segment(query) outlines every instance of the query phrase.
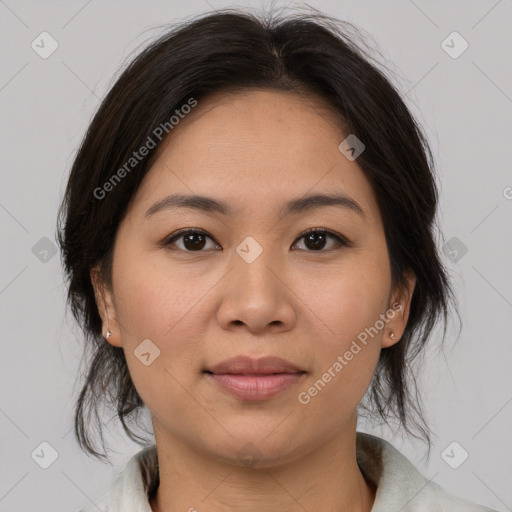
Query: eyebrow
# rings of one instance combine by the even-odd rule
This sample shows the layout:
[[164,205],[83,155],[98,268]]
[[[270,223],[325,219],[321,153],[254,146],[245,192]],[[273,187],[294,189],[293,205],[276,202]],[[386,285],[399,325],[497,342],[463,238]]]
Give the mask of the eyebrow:
[[[145,219],[161,211],[179,208],[186,208],[198,210],[210,214],[233,215],[233,209],[228,203],[210,197],[199,195],[194,195],[172,194],[156,202],[146,211]],[[366,218],[365,212],[359,204],[353,199],[343,194],[338,193],[336,194],[313,194],[291,200],[284,204],[279,213],[280,220],[286,216],[314,210],[324,207],[331,206],[335,206],[345,208],[359,214],[361,217]]]

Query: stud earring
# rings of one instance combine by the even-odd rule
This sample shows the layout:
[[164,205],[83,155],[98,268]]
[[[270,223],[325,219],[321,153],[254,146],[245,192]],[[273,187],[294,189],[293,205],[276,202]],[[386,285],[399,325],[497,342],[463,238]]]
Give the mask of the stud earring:
[[112,334],[110,330],[107,330],[106,333],[106,340],[108,341],[111,335]]
[[393,340],[397,339],[396,338],[395,334],[392,332],[390,334],[390,338]]

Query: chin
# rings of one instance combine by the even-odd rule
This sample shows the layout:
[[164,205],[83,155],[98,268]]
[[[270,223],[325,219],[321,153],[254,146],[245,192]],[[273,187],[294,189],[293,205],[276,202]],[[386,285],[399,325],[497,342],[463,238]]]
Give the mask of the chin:
[[[278,467],[293,461],[300,457],[301,453],[306,453],[306,447],[298,443],[298,436],[291,433],[276,434],[272,439],[268,436],[272,429],[257,429],[257,431],[246,430],[237,435],[232,429],[233,438],[224,438],[218,442],[212,442],[211,436],[207,440],[207,445],[202,448],[210,452],[215,457],[229,464],[250,469],[265,469]],[[294,438],[294,445],[290,447],[287,443]]]

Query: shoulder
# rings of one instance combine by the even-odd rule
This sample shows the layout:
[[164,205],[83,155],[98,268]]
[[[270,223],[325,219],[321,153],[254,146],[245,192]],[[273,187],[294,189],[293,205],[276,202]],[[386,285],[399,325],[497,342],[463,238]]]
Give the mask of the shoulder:
[[128,462],[123,470],[116,478],[108,490],[100,497],[91,501],[91,503],[78,512],[98,512],[99,509],[103,512],[152,512],[151,508],[149,504],[148,493],[158,480],[158,463],[156,445],[152,445],[137,452]]
[[372,512],[395,512],[399,510],[403,512],[497,512],[497,511],[465,500],[449,493],[439,485],[424,477],[414,466],[410,461],[388,442],[378,437],[363,433],[357,431],[357,455],[358,463],[365,477],[374,483],[377,488],[376,496]]
[[[376,497],[371,512],[498,512],[492,509],[470,502],[450,494],[437,484],[426,478],[414,467],[410,461],[388,442],[378,437],[363,433],[357,431],[357,457],[358,463],[365,477],[374,483],[377,488]],[[156,446],[152,445],[143,449],[133,456],[105,494],[78,512],[95,512],[99,509],[103,512],[152,512],[149,504],[148,493],[158,482],[158,463]]]

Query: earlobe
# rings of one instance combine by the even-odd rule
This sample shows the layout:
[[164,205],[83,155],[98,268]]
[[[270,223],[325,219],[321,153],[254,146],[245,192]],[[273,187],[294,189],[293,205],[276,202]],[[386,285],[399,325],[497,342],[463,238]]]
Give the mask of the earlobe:
[[111,292],[107,288],[105,284],[102,280],[98,268],[94,267],[90,272],[90,277],[94,292],[97,306],[99,314],[102,320],[102,330],[103,336],[107,342],[114,346],[122,347],[122,345],[119,334],[119,330],[117,326],[115,311],[112,301]]
[[399,337],[397,337],[393,330],[386,329],[384,332],[381,344],[381,348],[387,348],[393,345],[399,341]]
[[387,314],[390,319],[384,331],[381,346],[385,348],[389,347],[399,342],[405,330],[409,316],[411,302],[416,282],[416,276],[411,272],[405,272],[406,285],[395,291],[390,302],[390,307]]

